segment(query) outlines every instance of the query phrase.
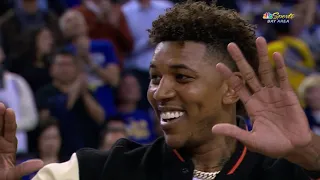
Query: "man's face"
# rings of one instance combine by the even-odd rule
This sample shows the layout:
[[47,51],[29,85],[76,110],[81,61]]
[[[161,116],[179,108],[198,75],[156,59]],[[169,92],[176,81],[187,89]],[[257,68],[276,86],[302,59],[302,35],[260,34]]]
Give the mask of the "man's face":
[[54,60],[54,62],[52,68],[52,74],[53,78],[64,83],[69,83],[73,82],[76,78],[77,74],[77,67],[75,62],[74,61],[73,56],[69,55],[57,55]]
[[306,102],[308,106],[314,110],[320,110],[320,86],[315,86],[317,87],[314,87],[307,89],[306,94]]
[[125,133],[118,131],[120,132],[110,132],[106,134],[103,140],[103,143],[101,147],[101,150],[108,150],[113,146],[116,141],[122,138],[126,138],[126,137]]
[[43,53],[47,54],[51,52],[53,47],[54,41],[52,34],[50,30],[45,28],[46,29],[41,30],[41,31],[36,38],[37,42],[37,47],[38,51],[39,51]]
[[59,131],[57,126],[53,126],[49,127],[45,130],[43,132],[39,138],[39,148],[40,152],[45,154],[47,156],[53,155],[57,155],[59,152],[61,144],[61,139]]
[[129,102],[135,102],[139,101],[141,97],[140,86],[138,80],[132,75],[128,75],[124,77],[120,84],[119,89],[119,95],[122,101]]
[[64,14],[61,18],[61,28],[63,33],[65,37],[69,38],[85,35],[87,30],[87,25],[85,20],[83,16],[80,12],[73,10],[74,11],[69,11]]
[[186,42],[182,45],[174,42],[163,42],[157,46],[150,68],[150,73],[151,79],[148,91],[148,99],[160,121],[161,127],[164,133],[167,144],[174,148],[180,148],[184,146],[196,146],[205,141],[212,138],[211,129],[213,125],[222,121],[221,112],[225,109],[224,105],[235,103],[235,99],[228,99],[228,86],[222,79],[220,75],[215,69],[215,65],[219,60],[212,59],[207,55],[205,45],[198,43],[190,42]]
[[107,127],[109,130],[109,132],[104,135],[103,140],[101,147],[102,150],[109,150],[116,141],[122,138],[126,138],[126,128],[124,123],[120,121],[118,121],[110,120],[107,125]]

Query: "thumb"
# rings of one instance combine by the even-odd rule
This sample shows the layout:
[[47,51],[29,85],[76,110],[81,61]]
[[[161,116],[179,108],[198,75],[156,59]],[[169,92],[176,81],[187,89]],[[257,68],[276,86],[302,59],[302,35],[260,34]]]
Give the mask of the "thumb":
[[216,124],[212,129],[212,133],[214,134],[228,136],[236,139],[243,143],[243,144],[248,145],[252,144],[253,140],[252,139],[252,134],[249,132],[240,128],[237,126],[230,124],[226,123],[222,123],[220,124]]
[[18,165],[11,171],[10,171],[8,175],[8,179],[18,179],[26,175],[30,174],[39,170],[44,166],[44,164],[42,160],[34,159],[33,160],[29,160]]

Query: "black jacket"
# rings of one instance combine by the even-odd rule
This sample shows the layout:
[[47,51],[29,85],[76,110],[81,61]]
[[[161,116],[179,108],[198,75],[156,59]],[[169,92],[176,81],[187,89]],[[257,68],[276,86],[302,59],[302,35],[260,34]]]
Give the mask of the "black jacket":
[[[91,149],[84,149],[77,152],[77,156],[79,165],[80,180],[192,180],[194,167],[190,158],[181,151],[176,151],[166,145],[164,138],[160,138],[150,145],[143,146],[126,139],[122,139],[117,142],[109,152],[103,152]],[[235,152],[216,178],[216,180],[307,180],[320,178],[320,172],[308,172],[297,166],[283,159],[275,160],[249,151],[239,142]]]

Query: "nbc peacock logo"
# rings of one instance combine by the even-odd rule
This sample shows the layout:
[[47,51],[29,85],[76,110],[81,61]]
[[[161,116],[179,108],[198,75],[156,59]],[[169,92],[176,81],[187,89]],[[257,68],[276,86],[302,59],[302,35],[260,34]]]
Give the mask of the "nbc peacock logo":
[[267,12],[263,14],[263,19],[273,19],[273,14],[269,12]]

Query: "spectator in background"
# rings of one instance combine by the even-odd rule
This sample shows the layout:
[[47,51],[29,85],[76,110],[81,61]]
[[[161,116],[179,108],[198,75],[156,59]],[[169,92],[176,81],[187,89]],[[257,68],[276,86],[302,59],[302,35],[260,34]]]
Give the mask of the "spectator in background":
[[[122,65],[124,57],[127,53],[131,52],[133,45],[133,41],[125,18],[120,8],[109,0],[84,0],[82,4],[74,9],[82,13],[88,25],[88,34],[90,38],[95,39],[103,39],[111,41],[115,47],[116,53],[121,65]],[[139,22],[139,24],[143,22],[143,18]]]
[[71,50],[75,52],[79,61],[83,66],[88,78],[88,85],[94,94],[95,97],[105,110],[106,116],[112,115],[116,113],[116,108],[114,103],[113,88],[117,87],[119,82],[120,74],[120,70],[113,46],[109,41],[105,40],[90,40],[87,34],[87,26],[82,14],[74,10],[70,10],[63,15],[60,22],[63,33],[66,37],[72,41],[70,46]]
[[[141,0],[132,0],[122,6],[122,10],[128,23],[130,31],[132,35],[134,43],[133,49],[125,61],[125,69],[131,69],[138,79],[142,90],[143,94],[147,93],[149,82],[149,67],[154,51],[154,47],[149,41],[147,30],[151,28],[153,22],[159,15],[164,14],[166,9],[171,7],[173,5],[169,2],[165,1]],[[143,109],[147,109],[150,107],[147,98],[143,96],[139,106]]]
[[8,11],[6,14],[1,17],[0,22],[0,34],[2,46],[7,56],[8,56],[6,64],[8,68],[8,70],[16,73],[20,74],[24,67],[24,63],[20,63],[25,61],[25,56],[28,52],[27,53],[29,42],[34,38],[30,36],[30,32],[40,27],[47,26],[53,33],[55,39],[60,43],[61,35],[58,24],[58,20],[54,14],[50,11],[42,11],[38,6],[36,0],[22,0],[21,6]]
[[306,105],[305,112],[309,121],[311,129],[318,135],[320,135],[320,76],[318,75],[314,75],[307,77],[301,84],[299,88],[299,95],[302,100],[303,100],[305,105]]
[[98,148],[100,135],[100,130],[103,123],[104,123],[105,117],[103,109],[88,90],[86,82],[87,78],[83,75],[73,54],[70,52],[63,49],[56,54],[53,58],[53,63],[51,66],[51,72],[53,80],[52,83],[42,88],[37,92],[36,97],[39,113],[43,120],[51,116],[55,117],[58,121],[62,139],[62,149],[61,147],[62,157],[68,158],[73,153],[79,149],[85,147]]
[[139,84],[137,78],[133,75],[128,73],[123,76],[119,87],[118,98],[118,111],[125,121],[127,127],[128,137],[132,140],[142,144],[148,144],[152,142],[157,138],[156,127],[157,124],[148,110],[143,110],[139,109],[137,105],[141,98],[141,93]]
[[49,72],[49,68],[51,57],[53,52],[54,44],[54,40],[52,34],[52,33],[49,28],[46,27],[42,27],[38,29],[32,34],[33,39],[30,45],[31,50],[30,51],[31,54],[28,57],[30,62],[27,62],[22,72],[22,76],[26,79],[34,93],[40,88],[45,85],[49,84],[51,82],[51,78]]
[[[307,44],[298,38],[300,33],[296,29],[294,24],[296,19],[292,19],[289,23],[277,23],[272,26],[276,33],[276,40],[272,41],[268,43],[268,55],[274,67],[275,64],[273,58],[273,52],[277,52],[281,53],[284,57],[287,67],[288,74],[289,80],[294,90],[297,91],[298,87],[305,77],[311,74],[316,72],[315,66],[315,62],[313,58],[312,54]],[[290,13],[281,12],[280,10],[280,14],[288,14]]]
[[[308,44],[311,51],[316,62],[318,72],[320,69],[320,7],[318,6],[319,7],[315,6],[317,7],[317,11],[314,13],[313,18],[313,23],[307,27],[305,29],[301,35],[301,38]],[[320,3],[319,4],[320,6]]]
[[115,142],[121,138],[126,138],[127,136],[127,134],[125,124],[123,119],[119,116],[115,116],[108,118],[106,126],[104,131],[102,131],[102,141],[99,149],[104,150],[106,151],[110,149]]
[[[41,10],[46,11],[50,10],[54,12],[56,15],[61,16],[59,15],[63,14],[67,7],[65,0],[36,0],[38,6]],[[21,2],[24,0],[16,0],[16,5],[17,7],[21,6]]]
[[[269,0],[238,0],[237,3],[237,4],[239,7],[240,14],[247,20],[252,22],[254,18],[254,16],[258,14],[261,16],[263,12],[265,7],[269,2]],[[227,0],[226,2],[228,2]]]
[[38,157],[43,161],[45,165],[52,163],[57,163],[61,162],[59,155],[60,150],[61,146],[61,136],[60,134],[58,122],[54,118],[50,117],[49,119],[45,121],[39,126],[38,147]]
[[33,130],[36,126],[38,121],[38,116],[35,103],[33,94],[28,84],[25,79],[17,74],[12,73],[4,69],[2,63],[5,58],[5,54],[3,52],[1,48],[0,49],[0,102],[4,103],[6,107],[12,108],[16,113],[17,127],[18,129],[16,135],[19,142],[18,145],[18,153],[24,154],[28,152],[27,131]]
[[[39,133],[36,139],[37,139],[37,148],[38,150],[36,154],[36,158],[40,158],[44,163],[45,165],[53,163],[59,163],[61,162],[59,154],[61,146],[61,138],[59,130],[58,122],[54,118],[50,117],[49,118],[41,123],[37,128],[37,132]],[[22,180],[30,180],[36,173],[31,174],[31,175],[23,177]]]

